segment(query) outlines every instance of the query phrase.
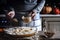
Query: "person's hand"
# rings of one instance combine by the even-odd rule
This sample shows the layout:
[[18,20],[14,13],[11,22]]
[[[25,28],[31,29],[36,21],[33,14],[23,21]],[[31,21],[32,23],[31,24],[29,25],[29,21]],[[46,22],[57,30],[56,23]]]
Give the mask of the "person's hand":
[[11,11],[7,13],[7,15],[9,18],[13,18],[15,15],[15,11]]
[[33,11],[28,14],[32,17],[32,20],[36,14],[36,11],[34,9]]

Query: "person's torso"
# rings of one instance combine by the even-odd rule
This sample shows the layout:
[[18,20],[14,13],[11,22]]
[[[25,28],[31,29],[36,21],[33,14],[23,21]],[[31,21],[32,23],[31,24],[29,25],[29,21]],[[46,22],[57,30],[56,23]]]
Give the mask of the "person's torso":
[[10,0],[8,1],[7,1],[9,5],[13,6],[16,11],[29,11],[33,9],[37,4],[37,0]]

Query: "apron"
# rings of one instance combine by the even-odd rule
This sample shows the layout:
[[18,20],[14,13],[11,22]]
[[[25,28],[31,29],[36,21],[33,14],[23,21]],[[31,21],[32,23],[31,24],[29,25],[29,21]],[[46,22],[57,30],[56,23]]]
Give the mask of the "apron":
[[28,12],[18,12],[17,14],[16,12],[16,17],[18,20],[19,21],[18,26],[24,26],[29,27],[36,27],[38,31],[41,30],[41,23],[40,19],[41,21],[40,17],[40,13],[36,13],[35,17],[33,19],[35,20],[32,20],[29,24],[28,22],[27,26],[26,25],[22,20],[21,18],[23,15],[24,17],[26,13],[30,13]]

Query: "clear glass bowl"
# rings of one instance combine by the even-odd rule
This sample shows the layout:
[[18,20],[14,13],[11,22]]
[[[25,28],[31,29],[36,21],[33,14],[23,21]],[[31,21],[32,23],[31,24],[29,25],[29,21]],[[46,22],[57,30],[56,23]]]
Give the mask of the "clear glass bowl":
[[35,27],[13,27],[9,28],[6,28],[4,29],[5,33],[6,33],[13,36],[20,37],[29,37],[35,35],[37,31],[37,28]]

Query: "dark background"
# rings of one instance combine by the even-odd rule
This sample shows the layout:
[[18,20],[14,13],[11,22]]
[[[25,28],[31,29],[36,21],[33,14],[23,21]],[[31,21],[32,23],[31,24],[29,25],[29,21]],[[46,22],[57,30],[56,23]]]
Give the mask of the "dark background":
[[[5,7],[7,7],[7,9],[9,4],[8,4],[8,1],[11,1],[9,0],[0,0],[0,15],[3,14],[5,14],[4,11],[1,10],[4,10]],[[45,6],[47,4],[53,8],[55,5],[59,8],[60,8],[60,0],[46,0]],[[0,26],[4,26],[6,25],[6,26],[10,24],[7,22],[5,24],[5,21],[7,21],[6,18],[1,18],[0,16]],[[55,14],[51,12],[50,14]],[[1,22],[4,21],[4,23]],[[40,1],[42,0],[37,0]],[[42,12],[41,14],[43,14]],[[18,1],[19,0],[17,0],[17,1]],[[3,25],[3,24],[4,24],[5,25]],[[7,4],[6,6],[7,3],[8,5]]]
[[[46,3],[59,3],[60,1],[60,0],[46,0]],[[8,0],[0,0],[0,5],[1,3],[6,4]],[[42,0],[37,0],[40,1]],[[12,0],[10,0],[10,1],[11,1]],[[17,0],[17,1],[18,1],[19,0]]]

